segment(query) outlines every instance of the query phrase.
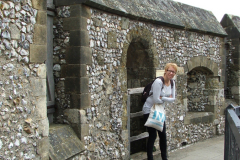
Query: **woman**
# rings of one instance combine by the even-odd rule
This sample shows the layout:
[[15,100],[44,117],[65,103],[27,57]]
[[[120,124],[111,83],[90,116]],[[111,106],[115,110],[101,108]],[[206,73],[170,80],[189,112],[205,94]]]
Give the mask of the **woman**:
[[[173,80],[173,87],[171,87],[171,83],[170,81],[175,75],[177,71],[177,65],[174,63],[167,63],[165,67],[165,72],[163,77],[164,79],[164,85],[160,78],[158,78],[153,82],[149,95],[152,95],[147,98],[147,99],[143,106],[144,119],[147,121],[151,108],[154,104],[161,104],[165,107],[164,102],[173,102],[175,99],[175,83]],[[167,160],[167,149],[166,130],[166,126],[164,121],[164,126],[162,132],[157,130],[156,129],[151,127],[147,127],[148,132],[149,136],[147,144],[147,154],[148,160],[153,160],[153,153],[152,155],[154,143],[158,132],[159,138],[159,145],[160,147],[162,160]]]

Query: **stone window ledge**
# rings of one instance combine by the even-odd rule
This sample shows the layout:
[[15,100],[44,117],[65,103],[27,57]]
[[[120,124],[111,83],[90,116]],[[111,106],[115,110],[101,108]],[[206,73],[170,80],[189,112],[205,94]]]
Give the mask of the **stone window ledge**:
[[214,114],[211,112],[187,112],[186,117],[184,119],[184,124],[192,124],[207,123],[212,123],[214,120]]

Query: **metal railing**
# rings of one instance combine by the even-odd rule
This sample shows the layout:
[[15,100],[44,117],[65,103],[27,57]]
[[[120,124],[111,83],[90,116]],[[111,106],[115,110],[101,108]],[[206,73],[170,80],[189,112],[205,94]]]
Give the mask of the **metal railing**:
[[231,104],[226,108],[225,113],[225,135],[224,154],[224,160],[240,160],[240,106],[235,107]]

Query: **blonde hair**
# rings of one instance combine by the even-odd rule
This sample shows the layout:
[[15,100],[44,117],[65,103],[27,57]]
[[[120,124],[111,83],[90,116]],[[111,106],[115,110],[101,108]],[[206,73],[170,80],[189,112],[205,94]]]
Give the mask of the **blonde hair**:
[[165,66],[165,72],[171,67],[173,67],[177,73],[177,66],[178,68],[177,64],[173,63],[167,63]]

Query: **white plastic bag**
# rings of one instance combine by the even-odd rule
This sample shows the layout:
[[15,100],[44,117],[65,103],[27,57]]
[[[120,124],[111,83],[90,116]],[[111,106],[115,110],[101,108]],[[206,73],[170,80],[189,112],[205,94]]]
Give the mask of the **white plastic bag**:
[[160,131],[162,131],[163,130],[164,122],[166,118],[166,113],[164,108],[162,104],[156,104],[152,106],[149,116],[147,120],[147,121],[144,126],[151,127],[156,129]]

